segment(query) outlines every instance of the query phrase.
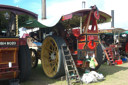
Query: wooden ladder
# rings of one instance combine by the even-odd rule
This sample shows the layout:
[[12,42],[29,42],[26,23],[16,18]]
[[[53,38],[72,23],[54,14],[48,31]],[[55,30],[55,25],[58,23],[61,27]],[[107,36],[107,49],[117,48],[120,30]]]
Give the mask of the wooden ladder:
[[82,84],[80,77],[80,76],[77,69],[74,61],[70,52],[69,48],[66,46],[61,46],[63,57],[64,66],[65,70],[66,78],[68,85],[72,85],[78,83],[79,85]]
[[112,48],[110,47],[108,47],[104,49],[104,52],[109,63],[109,65],[115,65],[114,59],[112,58],[114,58],[114,54]]

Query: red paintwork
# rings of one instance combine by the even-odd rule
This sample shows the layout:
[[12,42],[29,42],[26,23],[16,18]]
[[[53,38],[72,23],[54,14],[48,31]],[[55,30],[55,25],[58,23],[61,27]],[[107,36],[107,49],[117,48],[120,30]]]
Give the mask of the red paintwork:
[[62,21],[69,19],[73,18],[72,17],[72,14],[70,14],[62,16]]
[[92,24],[91,29],[88,29],[87,33],[91,34],[92,32],[92,34],[97,33],[98,33],[97,21],[94,17],[92,13],[91,18],[90,20],[93,21]]
[[25,38],[20,38],[20,43],[19,41],[20,45],[26,45],[27,43],[27,39]]
[[[84,46],[87,44],[84,42],[80,42],[82,43],[78,43],[78,49],[84,49]],[[79,36],[78,39],[78,41],[85,41],[85,39],[86,41],[85,36]]]
[[128,41],[125,46],[125,52],[128,53]]
[[83,65],[83,61],[81,60],[77,60],[76,62],[76,66],[79,67],[81,67]]
[[96,13],[98,12],[96,11],[95,10],[94,15],[97,20],[100,18],[100,14]]
[[78,49],[84,49],[84,47],[86,43],[78,43]]
[[74,35],[77,39],[80,35],[80,29],[72,29],[73,36]]
[[88,35],[87,38],[88,41],[94,40],[98,41],[98,36],[94,35]]
[[[91,41],[89,41],[88,46],[90,49],[94,49],[96,47],[96,43]],[[93,42],[93,46],[92,44]]]
[[79,36],[78,39],[78,41],[85,41],[85,36]]
[[[92,23],[91,27],[90,25],[91,29],[90,28],[86,28],[83,33],[86,35],[81,35],[83,36],[79,35],[78,40],[78,49],[81,50],[87,49],[88,51],[92,50],[90,51],[94,50],[93,51],[97,50],[95,49],[98,43],[94,42],[100,40],[98,39],[98,35],[94,35],[97,34],[98,34],[97,20],[96,19],[94,16],[94,12],[92,12],[90,16],[90,23]],[[85,63],[82,61],[84,60],[77,61],[79,60],[74,61],[76,62],[76,66],[81,68],[83,66],[81,65],[85,66],[86,68],[87,65],[82,65],[84,64],[86,64],[86,60]],[[89,15],[87,18],[87,21],[86,19],[84,25],[86,26],[89,19]],[[74,34],[77,38],[78,35],[77,32],[73,32],[77,34],[76,35]],[[94,41],[93,43],[93,47],[92,44],[92,39]],[[86,56],[88,54],[85,53],[84,55]],[[96,53],[95,54],[96,56]]]

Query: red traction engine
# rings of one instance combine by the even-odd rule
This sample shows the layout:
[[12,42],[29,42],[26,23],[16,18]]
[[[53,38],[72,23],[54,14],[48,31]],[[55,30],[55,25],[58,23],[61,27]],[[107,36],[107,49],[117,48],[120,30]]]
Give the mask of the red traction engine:
[[49,35],[42,40],[43,41],[41,49],[41,61],[44,72],[48,77],[52,78],[56,78],[61,76],[64,75],[64,67],[63,54],[61,46],[66,45],[69,49],[77,68],[86,69],[90,69],[95,70],[99,68],[102,63],[103,53],[102,47],[101,46],[99,42],[100,38],[99,40],[98,25],[96,24],[108,22],[111,20],[111,16],[110,16],[107,14],[98,10],[96,6],[92,6],[91,9],[85,9],[74,12],[73,13],[62,16],[61,20],[54,26],[52,27],[47,27],[47,31],[46,29],[41,29],[44,31],[48,34],[52,34],[50,35]]
[[[92,69],[96,69],[101,65],[102,61],[102,52],[103,52],[101,47],[99,43],[99,36],[98,31],[97,20],[99,20],[100,16],[101,15],[96,13],[98,13],[98,9],[97,11],[95,5],[90,12],[88,14],[86,19],[84,20],[86,21],[83,21],[82,29],[77,28],[73,29],[72,30],[71,34],[72,33],[74,37],[75,38],[67,37],[71,39],[68,40],[73,40],[73,42],[74,44],[71,46],[69,46],[69,47],[71,51],[73,57],[75,61],[77,67],[81,68],[85,68],[83,69],[91,67]],[[92,66],[89,64],[91,60],[92,58],[94,61],[94,65]],[[69,45],[70,41],[66,40],[68,41],[66,41],[68,45]],[[76,48],[78,49],[73,49],[75,45],[76,46],[77,46]],[[70,33],[69,35],[71,35]],[[76,42],[75,44],[74,42]]]

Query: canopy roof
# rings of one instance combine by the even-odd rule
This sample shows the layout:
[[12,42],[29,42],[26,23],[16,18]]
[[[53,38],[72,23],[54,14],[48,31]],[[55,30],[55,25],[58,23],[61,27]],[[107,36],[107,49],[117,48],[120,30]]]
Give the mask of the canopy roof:
[[0,3],[0,11],[4,11],[4,10],[13,12],[14,13],[20,15],[21,14],[25,14],[31,16],[36,19],[38,18],[38,15],[30,11],[17,7],[6,5],[1,5]]
[[[90,12],[92,9],[84,9],[82,10],[81,10],[68,14],[62,16],[58,18],[54,17],[56,18],[52,20],[47,19],[45,20],[35,21],[37,20],[32,21],[33,23],[28,25],[26,21],[26,24],[25,22],[23,26],[29,27],[33,27],[34,29],[34,27],[45,28],[51,28],[49,29],[56,27],[61,24],[61,28],[62,26],[67,29],[68,28],[70,28],[79,27],[80,23],[80,17],[84,17],[83,18],[82,22],[84,22],[84,21],[87,17],[87,16]],[[99,11],[100,17],[99,21],[98,19],[98,25],[100,23],[104,23],[112,21],[111,20],[111,16],[101,11]]]
[[[72,13],[71,14],[64,15],[63,17],[69,17],[69,15],[71,16],[69,19],[73,18],[75,16],[80,16],[84,17],[84,15],[86,19],[86,17],[90,12],[92,9],[82,9],[84,10],[80,10]],[[100,19],[99,18],[98,23],[104,23],[112,21],[111,20],[111,16],[101,11],[99,11]]]

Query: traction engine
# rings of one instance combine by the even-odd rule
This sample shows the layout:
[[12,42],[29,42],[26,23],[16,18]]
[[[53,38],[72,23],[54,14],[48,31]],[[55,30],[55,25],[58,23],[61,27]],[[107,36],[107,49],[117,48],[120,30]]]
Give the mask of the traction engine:
[[[42,67],[45,74],[50,78],[56,78],[61,76],[65,74],[66,72],[66,74],[70,75],[70,73],[76,74],[77,74],[77,68],[84,69],[90,69],[95,70],[99,68],[102,63],[103,53],[102,47],[101,46],[99,42],[98,25],[96,24],[101,23],[109,22],[111,20],[111,16],[103,12],[99,11],[97,7],[96,6],[92,6],[91,9],[87,9],[81,10],[62,16],[60,20],[55,26],[51,27],[47,27],[39,30],[40,33],[37,33],[46,38],[41,37],[37,37],[38,42],[42,43],[41,49],[38,51],[40,51]],[[34,33],[30,33],[30,35],[32,34]],[[35,36],[30,36],[33,37]]]

